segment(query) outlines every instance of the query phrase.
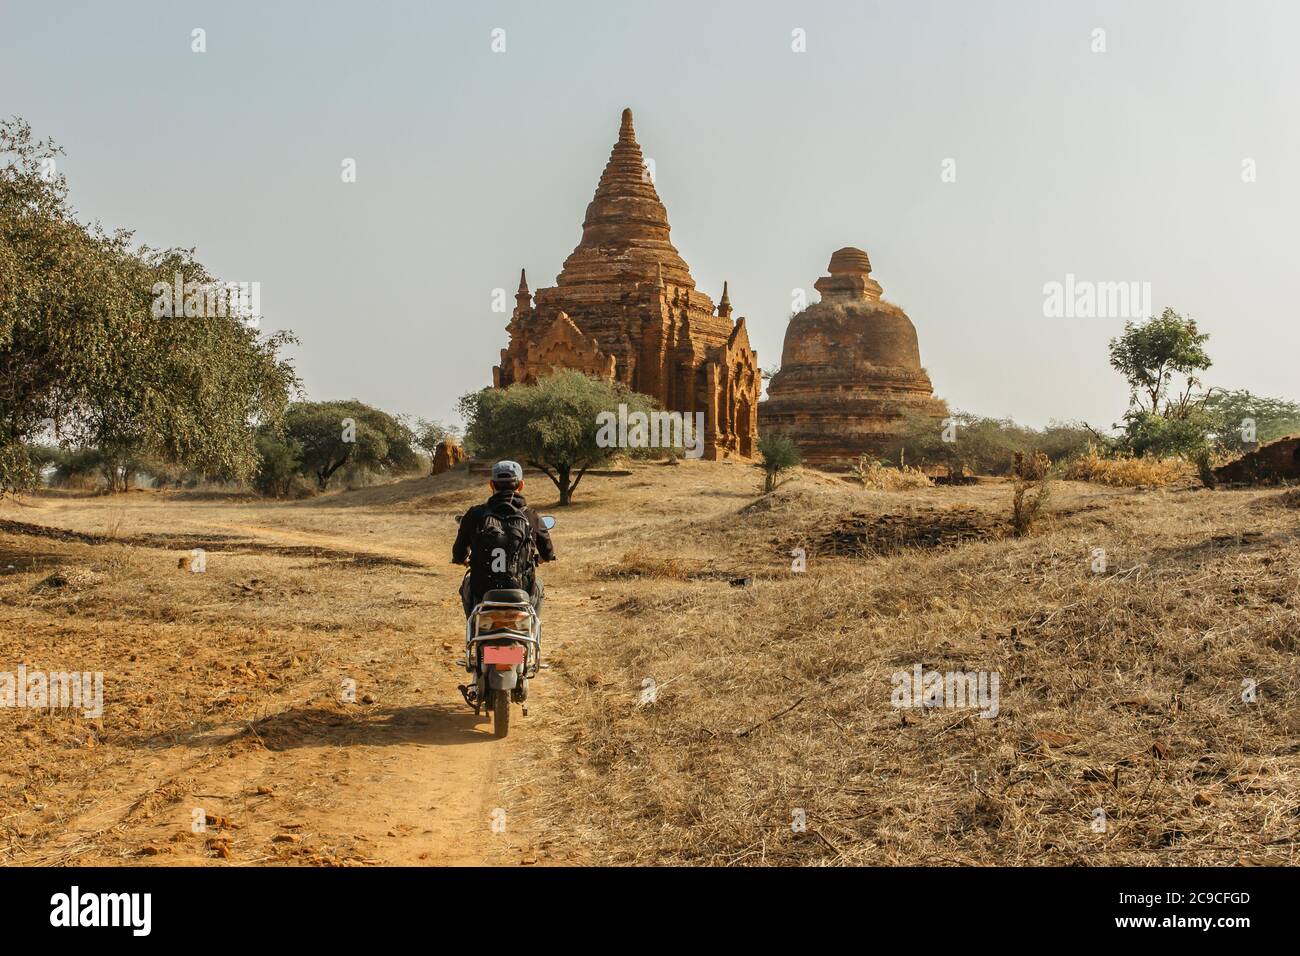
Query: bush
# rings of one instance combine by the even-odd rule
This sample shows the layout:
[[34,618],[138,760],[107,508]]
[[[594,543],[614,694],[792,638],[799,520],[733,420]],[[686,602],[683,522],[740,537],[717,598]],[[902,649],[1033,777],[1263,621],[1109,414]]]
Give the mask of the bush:
[[1210,435],[1217,451],[1223,454],[1239,454],[1250,450],[1247,423],[1253,424],[1254,440],[1261,445],[1292,434],[1300,434],[1300,404],[1282,399],[1257,396],[1245,390],[1233,391],[1214,391],[1202,397],[1200,407],[1208,418]]
[[756,464],[764,473],[763,493],[768,494],[784,482],[779,476],[801,463],[801,455],[794,441],[784,434],[775,432],[760,436],[758,447],[760,458]]
[[1209,448],[1210,418],[1200,409],[1193,406],[1186,409],[1176,417],[1157,414],[1146,411],[1130,410],[1125,416],[1125,433],[1121,441],[1122,447],[1136,457],[1153,457],[1158,458],[1181,457],[1193,462],[1201,452]]
[[301,466],[301,447],[297,442],[272,433],[258,433],[256,444],[259,462],[254,484],[257,490],[262,494],[275,497],[286,497],[292,494]]
[[[974,474],[1005,475],[1010,471],[1014,455],[1041,451],[1053,462],[1083,453],[1094,436],[1090,429],[1080,423],[1052,422],[1043,430],[1018,425],[1009,419],[996,419],[955,411],[944,420],[911,412],[904,416],[899,436],[886,450],[885,457],[902,465],[937,465],[947,467],[951,474],[964,470]],[[945,441],[945,433],[954,440]]]
[[1028,535],[1043,512],[1051,494],[1050,468],[1052,464],[1045,454],[1036,451],[1031,454],[1016,453],[1013,459],[1012,472],[1015,480],[1013,496],[1012,513],[1013,532],[1018,537]]

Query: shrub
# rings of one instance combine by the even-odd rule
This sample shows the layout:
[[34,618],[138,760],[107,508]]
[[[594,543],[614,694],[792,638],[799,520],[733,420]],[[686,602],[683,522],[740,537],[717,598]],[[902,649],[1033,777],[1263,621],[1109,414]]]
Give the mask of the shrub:
[[756,464],[764,473],[764,484],[763,493],[768,494],[784,482],[780,476],[799,464],[801,458],[798,448],[792,439],[782,433],[770,433],[760,437],[758,444],[760,459]]
[[886,449],[885,457],[900,464],[941,465],[956,473],[965,470],[974,474],[998,475],[1007,474],[1014,454],[1041,451],[1054,462],[1085,452],[1094,435],[1084,424],[1054,421],[1041,430],[1017,424],[1009,419],[995,419],[956,411],[944,419],[913,413],[905,413],[898,436]]
[[1012,471],[1014,478],[1012,517],[1013,532],[1018,537],[1028,535],[1043,512],[1051,494],[1050,468],[1052,464],[1045,454],[1036,451],[1029,455],[1017,452],[1013,458]]
[[253,483],[261,494],[277,497],[285,497],[291,494],[301,466],[301,446],[296,442],[268,432],[257,434],[256,443],[260,463]]

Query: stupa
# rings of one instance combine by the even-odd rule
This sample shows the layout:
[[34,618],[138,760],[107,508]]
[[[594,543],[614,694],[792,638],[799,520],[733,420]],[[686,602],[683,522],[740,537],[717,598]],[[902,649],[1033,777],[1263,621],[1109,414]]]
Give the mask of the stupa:
[[768,384],[768,399],[760,405],[759,418],[763,432],[784,432],[798,445],[805,463],[828,468],[848,467],[864,454],[878,456],[885,453],[905,416],[911,413],[942,418],[946,406],[933,396],[931,380],[921,364],[916,328],[902,309],[881,299],[883,289],[870,275],[872,268],[866,251],[848,246],[832,253],[828,274],[813,285],[822,298],[791,318],[785,337],[781,367]]
[[704,458],[753,457],[756,453],[758,400],[762,388],[757,355],[750,346],[744,317],[733,318],[726,284],[719,305],[697,289],[689,269],[670,240],[668,218],[636,140],[631,109],[624,109],[617,140],[585,215],[581,240],[564,263],[555,285],[530,294],[523,271],[508,329],[510,340],[492,374],[495,387],[534,382],[556,368],[570,368],[618,382],[656,399],[664,409],[689,413],[704,412]]

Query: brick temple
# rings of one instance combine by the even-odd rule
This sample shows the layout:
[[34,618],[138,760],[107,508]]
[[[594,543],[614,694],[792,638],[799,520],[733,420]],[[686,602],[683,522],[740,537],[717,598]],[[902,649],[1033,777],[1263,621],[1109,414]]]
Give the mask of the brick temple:
[[786,331],[781,367],[768,384],[768,399],[759,407],[763,431],[782,432],[794,440],[807,464],[833,469],[849,468],[862,454],[880,457],[902,433],[910,416],[940,419],[946,414],[945,404],[933,396],[931,380],[921,364],[917,332],[904,310],[881,299],[882,288],[871,276],[871,263],[865,251],[847,246],[832,254],[827,274],[813,285],[822,298],[792,318]]
[[716,306],[709,296],[697,290],[689,269],[670,240],[667,214],[649,174],[635,136],[631,111],[624,109],[617,139],[585,215],[581,240],[565,262],[554,286],[530,294],[523,271],[508,329],[510,340],[493,372],[494,387],[533,382],[557,368],[570,368],[620,383],[656,399],[665,410],[705,413],[704,458],[755,457],[761,376],[756,354],[750,346],[743,316],[734,319],[726,285]]

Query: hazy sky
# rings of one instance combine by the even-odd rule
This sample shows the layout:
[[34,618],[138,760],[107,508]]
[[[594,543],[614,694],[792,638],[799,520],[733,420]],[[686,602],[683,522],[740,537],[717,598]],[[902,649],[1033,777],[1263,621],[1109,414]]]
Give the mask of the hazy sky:
[[[0,1],[0,115],[20,115],[64,146],[73,203],[86,217],[129,228],[151,246],[196,246],[199,260],[228,281],[259,281],[267,328],[292,328],[303,343],[293,352],[310,398],[358,398],[389,410],[450,419],[458,395],[489,383],[508,317],[491,311],[493,289],[504,288],[510,305],[521,265],[535,288],[550,284],[580,236],[583,214],[616,137],[621,108],[631,106],[680,250],[701,289],[717,299],[725,278],[763,366],[778,365],[794,288],[809,290],[839,246],[865,247],[886,295],[912,316],[937,393],[960,409],[1041,424],[1054,417],[1116,422],[1126,405],[1126,388],[1106,360],[1121,318],[1045,319],[1043,284],[1066,279],[1151,282],[1153,310],[1172,305],[1211,332],[1208,383],[1300,399],[1300,324],[1296,300],[1300,157],[1300,4],[1289,2],[950,2],[650,3],[142,2],[86,3]],[[341,182],[343,159],[356,159],[357,182]],[[191,52],[193,29],[206,30],[206,53]],[[493,29],[505,30],[505,53],[492,52]],[[804,30],[807,52],[792,51],[793,30]],[[956,182],[942,180],[945,159],[955,160]]]

